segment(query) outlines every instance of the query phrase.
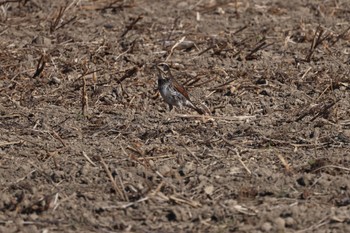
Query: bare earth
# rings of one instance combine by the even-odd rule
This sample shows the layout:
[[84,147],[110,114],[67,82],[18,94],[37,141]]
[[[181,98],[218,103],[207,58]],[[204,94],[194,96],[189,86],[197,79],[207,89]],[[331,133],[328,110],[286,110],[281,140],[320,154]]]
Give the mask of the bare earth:
[[[217,0],[163,1],[68,0],[64,1],[22,0],[6,1],[0,0],[0,232],[350,232],[350,5],[348,0],[330,1],[305,0],[277,1],[221,1]],[[170,112],[157,91],[155,64],[166,60],[175,77],[186,86],[196,104],[210,111],[206,116],[201,116],[189,109],[175,109]]]

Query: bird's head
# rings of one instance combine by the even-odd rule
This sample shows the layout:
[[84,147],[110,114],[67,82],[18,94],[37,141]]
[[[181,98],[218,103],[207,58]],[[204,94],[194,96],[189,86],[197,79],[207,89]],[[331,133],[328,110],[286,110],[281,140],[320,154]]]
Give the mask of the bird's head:
[[156,63],[156,68],[158,71],[158,87],[161,88],[165,83],[169,82],[170,76],[171,78],[170,68],[168,64],[164,63],[158,63],[157,65]]
[[161,76],[170,76],[170,68],[168,64],[166,63],[160,63],[156,65],[156,67],[160,74],[164,74]]

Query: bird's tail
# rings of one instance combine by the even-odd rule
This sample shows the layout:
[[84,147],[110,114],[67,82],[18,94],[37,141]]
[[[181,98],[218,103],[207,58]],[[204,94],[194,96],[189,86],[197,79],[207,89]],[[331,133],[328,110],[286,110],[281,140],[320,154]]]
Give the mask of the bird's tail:
[[192,102],[188,101],[187,106],[191,108],[197,112],[198,114],[203,115],[206,113],[204,110],[194,105]]
[[202,109],[197,107],[196,106],[194,110],[197,111],[198,114],[203,115],[205,114],[205,111]]

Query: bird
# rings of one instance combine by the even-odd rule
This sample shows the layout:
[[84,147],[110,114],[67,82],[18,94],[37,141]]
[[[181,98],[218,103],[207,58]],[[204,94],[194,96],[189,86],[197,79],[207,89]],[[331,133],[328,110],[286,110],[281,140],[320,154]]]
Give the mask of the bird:
[[173,108],[173,106],[179,107],[180,109],[184,106],[188,107],[194,110],[201,115],[204,114],[204,111],[196,106],[194,104],[190,99],[189,95],[185,88],[174,78],[171,72],[169,65],[165,63],[160,63],[156,65],[158,72],[158,89],[163,99],[169,106],[170,112]]

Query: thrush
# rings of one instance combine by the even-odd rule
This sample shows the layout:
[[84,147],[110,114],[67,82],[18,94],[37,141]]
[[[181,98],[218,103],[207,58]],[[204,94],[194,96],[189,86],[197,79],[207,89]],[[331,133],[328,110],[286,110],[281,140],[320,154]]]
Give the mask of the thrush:
[[165,102],[169,105],[170,111],[173,109],[173,106],[179,107],[180,109],[184,106],[188,107],[194,110],[200,114],[204,114],[204,111],[196,106],[194,104],[190,99],[189,95],[185,88],[174,78],[172,74],[169,66],[165,63],[161,63],[156,66],[158,70],[158,89],[161,95]]

